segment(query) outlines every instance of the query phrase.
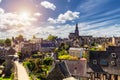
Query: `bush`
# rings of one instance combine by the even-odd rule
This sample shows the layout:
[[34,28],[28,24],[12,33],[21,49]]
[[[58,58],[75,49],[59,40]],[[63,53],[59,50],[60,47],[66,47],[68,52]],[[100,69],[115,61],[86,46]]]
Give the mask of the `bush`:
[[48,57],[44,59],[43,62],[44,65],[51,65],[53,61],[53,59],[49,57]]
[[60,51],[58,56],[67,55],[68,55],[68,52],[65,50],[61,50],[63,51]]
[[18,54],[20,60],[22,57],[22,53],[20,52],[16,53]]
[[32,71],[35,65],[33,62],[27,61],[22,64],[26,67],[28,67],[29,70]]
[[11,80],[14,80],[14,73],[12,73],[10,77]]
[[69,55],[64,55],[60,56],[57,58],[62,59],[65,60],[63,59],[68,60],[78,60],[78,57],[76,57]]

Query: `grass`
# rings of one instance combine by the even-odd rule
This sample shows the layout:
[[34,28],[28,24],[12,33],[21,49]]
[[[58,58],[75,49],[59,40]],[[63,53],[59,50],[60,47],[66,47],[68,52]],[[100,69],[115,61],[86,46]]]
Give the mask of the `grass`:
[[0,76],[0,80],[12,80],[9,78],[1,78]]

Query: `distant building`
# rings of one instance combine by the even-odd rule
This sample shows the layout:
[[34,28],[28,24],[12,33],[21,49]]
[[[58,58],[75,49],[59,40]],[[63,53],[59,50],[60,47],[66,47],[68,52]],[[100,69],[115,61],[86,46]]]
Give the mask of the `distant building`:
[[94,37],[87,35],[89,36],[79,35],[78,23],[77,25],[76,23],[75,30],[72,34],[71,32],[68,37],[69,37],[69,38],[72,42],[72,47],[78,47],[82,46],[83,47],[85,45],[91,46],[92,44],[97,43],[99,44],[110,43],[115,46],[119,46],[120,44],[120,37],[113,37],[115,36],[111,37]]
[[33,45],[36,45],[29,42],[24,42],[26,43],[23,42],[21,47],[21,51],[19,52],[21,52],[23,57],[27,57],[31,55],[33,50],[34,51],[36,51],[32,48],[34,48]]
[[73,46],[72,42],[73,44],[72,40],[71,40],[67,38],[61,39],[62,38],[57,38],[55,43],[57,48],[58,47],[62,44],[60,43],[62,43],[66,44],[70,46]]
[[43,40],[40,44],[40,50],[38,51],[43,52],[53,52],[56,47],[55,41],[51,41]]
[[84,48],[71,48],[69,49],[69,53],[72,57],[73,56],[77,57],[82,58],[83,53],[87,50]]
[[70,41],[71,39],[73,43],[73,47],[78,47],[86,45],[90,45],[92,41],[92,38],[94,37],[90,36],[80,36],[79,33],[78,25],[77,23],[75,29],[74,33],[70,33],[68,37],[69,37]]
[[73,40],[79,37],[79,35],[78,24],[76,24],[75,32],[74,33],[70,33],[69,35],[69,39],[73,39]]
[[34,39],[30,41],[25,41],[21,42],[15,46],[16,51],[20,51],[21,52],[23,57],[28,57],[32,55],[32,53],[39,51],[40,52],[53,52],[56,47],[55,41],[50,41],[44,40],[41,38],[37,38],[35,39]]
[[16,51],[11,47],[0,47],[0,59],[1,59],[5,60],[6,56],[10,55],[14,55]]

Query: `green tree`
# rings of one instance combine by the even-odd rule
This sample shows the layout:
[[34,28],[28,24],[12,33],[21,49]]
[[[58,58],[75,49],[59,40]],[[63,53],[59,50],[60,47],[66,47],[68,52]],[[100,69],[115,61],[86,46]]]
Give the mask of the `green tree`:
[[5,45],[8,47],[9,46],[11,46],[11,41],[8,37],[5,41]]
[[16,53],[18,54],[20,60],[22,57],[22,53],[20,52]]
[[34,72],[37,73],[41,73],[42,71],[42,65],[41,67],[42,63],[41,60],[38,58],[34,60],[35,65]]
[[87,51],[86,53],[85,51],[82,55],[82,58],[86,58],[87,60],[88,56]]
[[5,41],[4,39],[0,39],[0,45],[4,45]]
[[58,56],[67,55],[68,55],[68,52],[67,51],[63,49],[63,50],[58,53]]
[[32,38],[35,39],[36,37],[37,36],[33,35]]
[[0,39],[0,43],[4,43],[6,41],[4,39]]
[[65,50],[69,50],[69,45],[65,44],[65,46],[64,44]]
[[32,61],[28,61],[24,62],[24,65],[27,66],[30,71],[32,71],[35,65]]
[[53,61],[54,60],[50,57],[48,57],[44,59],[43,62],[44,65],[51,65]]
[[54,40],[58,37],[50,34],[47,39],[48,40],[54,41]]
[[20,41],[24,41],[24,39],[23,35],[19,34],[21,35],[19,35],[15,38]]

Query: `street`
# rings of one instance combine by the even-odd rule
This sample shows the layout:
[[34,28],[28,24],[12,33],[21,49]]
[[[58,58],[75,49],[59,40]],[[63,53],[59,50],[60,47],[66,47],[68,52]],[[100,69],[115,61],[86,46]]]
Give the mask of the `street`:
[[23,65],[22,64],[22,63],[17,62],[19,61],[15,61],[15,62],[17,69],[18,73],[17,71],[18,75],[18,80],[30,80],[28,75]]

